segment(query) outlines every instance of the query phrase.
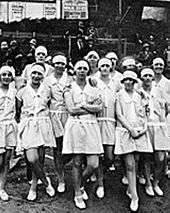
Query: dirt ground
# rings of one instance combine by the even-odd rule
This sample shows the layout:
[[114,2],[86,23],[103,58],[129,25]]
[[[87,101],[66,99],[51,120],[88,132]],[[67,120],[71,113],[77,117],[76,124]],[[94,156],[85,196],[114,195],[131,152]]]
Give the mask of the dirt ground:
[[[0,213],[80,213],[78,212],[87,213],[125,213],[130,212],[129,207],[130,202],[129,198],[125,195],[126,187],[120,183],[121,175],[121,170],[119,166],[116,171],[112,172],[108,172],[105,176],[105,188],[106,194],[104,198],[100,200],[95,196],[95,192],[96,186],[94,183],[87,183],[86,189],[90,198],[87,202],[87,209],[81,211],[77,209],[74,205],[73,200],[73,194],[71,174],[71,168],[69,167],[66,168],[66,184],[67,188],[65,194],[60,194],[56,193],[55,197],[49,198],[45,191],[44,187],[42,185],[38,186],[38,199],[34,202],[28,202],[26,199],[27,194],[29,189],[29,185],[26,178],[26,171],[24,166],[18,165],[14,170],[10,172],[8,176],[7,191],[10,196],[10,201],[6,202],[0,201]],[[140,200],[140,206],[138,212],[141,213],[170,213],[170,179],[163,177],[160,184],[163,189],[165,193],[164,197],[160,197],[156,196],[153,198],[148,197],[144,192],[144,187],[138,184],[138,189]],[[46,159],[45,170],[49,175],[52,179],[52,183],[55,188],[57,187],[57,181],[54,172],[53,160]]]

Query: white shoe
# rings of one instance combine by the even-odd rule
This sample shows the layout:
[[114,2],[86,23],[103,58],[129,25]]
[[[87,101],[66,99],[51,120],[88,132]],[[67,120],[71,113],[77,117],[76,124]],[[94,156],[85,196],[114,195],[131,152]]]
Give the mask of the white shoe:
[[93,174],[90,178],[91,182],[96,182],[97,180],[97,178],[95,174]]
[[138,203],[139,199],[134,199],[136,200],[131,200],[130,207],[131,211],[136,212],[138,209]]
[[65,192],[65,183],[63,182],[59,182],[57,189],[58,192],[61,193]]
[[122,179],[122,183],[125,185],[128,185],[128,180],[126,176],[125,175]]
[[80,190],[81,190],[82,194],[83,201],[84,200],[88,200],[89,197],[88,196],[83,186]]
[[37,192],[30,189],[27,197],[27,200],[32,201],[36,200],[37,194],[35,193]]
[[110,168],[109,166],[109,171],[115,171],[116,169],[114,164],[112,164]]
[[82,197],[83,196],[75,196],[74,198],[75,206],[80,209],[85,209],[86,207],[86,205]]
[[0,199],[4,201],[8,201],[9,200],[9,196],[4,189],[1,189],[0,192]]
[[157,195],[162,196],[163,196],[163,192],[157,184],[155,187],[154,185],[154,191],[155,191]]
[[152,186],[149,186],[145,187],[145,190],[146,194],[153,197],[155,195],[153,190]]
[[103,198],[104,196],[104,187],[103,186],[99,186],[96,191],[96,194],[98,198]]
[[141,185],[145,185],[146,183],[146,181],[144,177],[139,177],[139,182]]
[[46,191],[49,196],[51,197],[55,195],[55,191],[51,184],[51,181],[49,177],[46,177],[46,178],[48,182],[48,187],[46,187]]

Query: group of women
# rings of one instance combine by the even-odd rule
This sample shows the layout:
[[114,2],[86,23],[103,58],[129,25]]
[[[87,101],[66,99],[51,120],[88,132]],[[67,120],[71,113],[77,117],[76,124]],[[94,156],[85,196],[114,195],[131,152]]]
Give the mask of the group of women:
[[[163,197],[163,192],[159,185],[159,181],[163,170],[165,155],[165,151],[170,150],[170,138],[168,138],[166,117],[168,113],[167,93],[159,87],[153,84],[155,75],[162,75],[164,66],[164,62],[160,57],[153,60],[153,69],[148,67],[142,69],[139,80],[134,70],[134,59],[128,58],[122,62],[124,69],[123,74],[115,70],[117,59],[117,55],[113,52],[106,54],[106,56],[100,59],[96,51],[90,51],[85,58],[77,62],[74,67],[75,75],[70,77],[65,69],[67,64],[66,57],[62,54],[55,55],[52,60],[53,69],[48,76],[45,64],[40,61],[31,65],[27,71],[27,81],[26,85],[17,91],[14,82],[15,76],[14,68],[7,66],[2,66],[0,70],[0,130],[1,134],[0,147],[0,198],[5,201],[10,198],[5,190],[6,177],[9,165],[9,160],[14,146],[17,152],[23,151],[25,156],[29,176],[31,184],[27,199],[33,202],[37,197],[37,185],[39,180],[43,183],[49,196],[55,196],[55,190],[51,183],[50,177],[47,177],[43,168],[45,156],[45,147],[51,147],[53,151],[54,162],[58,180],[57,192],[65,192],[64,165],[71,158],[73,163],[72,170],[72,181],[75,194],[74,198],[75,206],[81,209],[86,208],[86,200],[88,200],[88,195],[85,190],[86,182],[92,175],[96,175],[98,186],[95,194],[100,198],[104,197],[105,191],[103,179],[105,168],[113,168],[113,153],[121,157],[125,175],[128,183],[127,194],[130,199],[130,209],[137,212],[139,199],[136,186],[136,180],[138,169],[138,161],[140,157],[144,166],[142,171],[146,179],[146,193],[151,196],[158,195]],[[38,47],[35,52],[40,59],[47,56],[46,47]],[[155,173],[153,183],[151,181],[151,172]],[[151,167],[151,160],[155,161],[155,167]],[[169,82],[167,79],[167,84],[169,87]]]

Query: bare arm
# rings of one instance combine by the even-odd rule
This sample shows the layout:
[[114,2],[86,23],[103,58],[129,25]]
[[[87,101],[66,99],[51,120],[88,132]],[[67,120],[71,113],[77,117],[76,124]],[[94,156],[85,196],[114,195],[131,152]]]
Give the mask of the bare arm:
[[76,106],[75,105],[72,98],[71,93],[68,91],[64,93],[65,102],[69,113],[74,116],[75,115],[83,115],[88,114],[88,111],[82,108],[82,105]]

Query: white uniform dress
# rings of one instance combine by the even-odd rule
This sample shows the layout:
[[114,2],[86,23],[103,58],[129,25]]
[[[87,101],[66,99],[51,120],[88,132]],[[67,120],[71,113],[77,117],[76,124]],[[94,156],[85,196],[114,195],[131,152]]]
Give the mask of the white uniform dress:
[[[63,154],[99,154],[103,153],[103,149],[102,145],[100,129],[97,120],[95,113],[90,113],[86,115],[74,116],[69,116],[65,126],[65,132],[63,142]],[[69,91],[66,92],[69,92],[75,106],[79,105],[83,102],[87,102],[87,104],[91,104],[92,105],[101,102],[98,89],[96,87],[92,87],[87,83],[83,90],[80,88],[76,82],[73,82]]]
[[[136,130],[142,130],[146,128],[147,124],[147,120],[145,108],[145,103],[147,102],[143,101],[143,100],[141,95],[135,91],[134,92],[132,97],[129,96],[127,92],[123,89],[117,93],[116,105],[120,106],[121,111],[122,119],[128,124],[132,127],[136,128]],[[122,125],[121,121],[117,120],[116,135],[115,154],[124,154],[136,152],[153,152],[152,144],[151,143],[149,139],[149,135],[147,133],[143,135],[137,139],[133,139],[131,136],[129,131]],[[117,106],[116,109],[117,111]]]
[[49,110],[47,104],[47,98],[45,97],[42,98],[40,87],[39,88],[37,92],[28,84],[27,85],[27,86],[23,88],[18,91],[17,96],[18,100],[22,101],[23,103],[21,115],[21,120],[19,126],[18,138],[20,143],[19,145],[21,149],[25,149],[34,148],[41,146],[55,147],[56,145],[55,138],[53,133],[51,121],[49,115]]
[[101,132],[102,139],[102,143],[105,145],[114,145],[115,143],[115,110],[116,92],[116,85],[115,85],[113,80],[111,78],[108,84],[105,84],[102,80],[98,79],[97,83],[97,87],[99,88],[103,103],[103,108],[102,112],[98,118],[99,123]]
[[64,97],[63,95],[66,84],[67,86],[72,81],[70,77],[65,73],[64,73],[62,77],[59,80],[55,78],[53,74],[45,79],[42,85],[43,86],[45,87],[46,94],[50,100],[50,116],[53,128],[54,133],[56,138],[57,138],[64,135],[64,127],[68,116],[68,112],[66,108]]
[[6,95],[0,87],[0,138],[1,136],[0,143],[0,154],[4,153],[7,150],[5,149],[10,149],[16,146],[17,138],[17,124],[14,118],[15,114],[15,105],[16,89],[12,87],[9,87],[8,92],[7,91]]
[[170,150],[170,140],[168,137],[167,124],[165,114],[165,102],[166,102],[164,98],[163,91],[158,88],[152,88],[150,94],[143,91],[149,102],[149,109],[148,127],[150,139],[153,146],[153,149],[158,151],[163,150]]

